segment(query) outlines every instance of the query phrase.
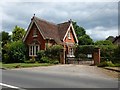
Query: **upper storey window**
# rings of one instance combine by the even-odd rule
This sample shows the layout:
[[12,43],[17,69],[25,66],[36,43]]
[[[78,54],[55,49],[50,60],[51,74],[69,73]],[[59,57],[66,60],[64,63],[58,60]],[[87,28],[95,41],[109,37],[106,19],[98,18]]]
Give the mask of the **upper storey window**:
[[70,34],[70,30],[68,33],[68,39],[71,39]]
[[33,37],[37,37],[37,28],[35,28],[33,32]]

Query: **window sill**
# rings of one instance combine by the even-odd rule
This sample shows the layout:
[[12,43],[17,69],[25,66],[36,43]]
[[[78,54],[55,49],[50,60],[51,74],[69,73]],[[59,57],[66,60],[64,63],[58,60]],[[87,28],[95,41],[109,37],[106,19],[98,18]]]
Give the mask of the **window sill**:
[[68,37],[69,40],[72,38]]
[[37,35],[32,36],[35,37],[37,37]]

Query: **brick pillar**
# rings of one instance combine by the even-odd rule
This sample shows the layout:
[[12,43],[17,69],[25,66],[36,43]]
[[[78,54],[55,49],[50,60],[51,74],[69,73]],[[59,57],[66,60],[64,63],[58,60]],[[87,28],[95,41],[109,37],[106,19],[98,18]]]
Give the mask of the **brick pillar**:
[[95,48],[93,54],[94,65],[96,65],[100,63],[100,48]]
[[65,64],[65,48],[61,50],[60,57],[60,62],[61,64]]

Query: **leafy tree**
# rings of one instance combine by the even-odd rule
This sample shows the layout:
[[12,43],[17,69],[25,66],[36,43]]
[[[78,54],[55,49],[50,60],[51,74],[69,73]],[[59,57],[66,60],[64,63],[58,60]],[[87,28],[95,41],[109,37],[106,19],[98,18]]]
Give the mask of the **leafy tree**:
[[106,38],[106,40],[110,40],[111,42],[115,39],[114,38],[113,36],[108,36],[110,37]]
[[93,44],[93,40],[91,39],[89,35],[87,35],[85,29],[82,27],[78,26],[76,22],[72,22],[73,24],[73,26],[74,28],[78,39],[79,45],[89,45]]
[[107,40],[101,40],[97,41],[93,44],[98,45],[113,45],[113,43],[111,41]]
[[25,33],[25,29],[22,28],[16,25],[12,32],[12,41],[15,41],[22,40],[23,37]]
[[82,27],[78,26],[76,22],[72,22],[74,28],[77,35],[77,37],[79,37],[85,35],[86,33],[85,29]]
[[4,47],[4,48],[6,51],[6,52],[3,56],[3,62],[6,63],[15,63],[24,62],[24,61],[26,58],[26,53],[27,49],[24,43],[20,40],[19,41],[11,42],[12,43],[7,43]]
[[84,35],[78,38],[79,42],[79,45],[92,45],[93,44],[93,40],[91,39],[89,35]]
[[2,47],[9,42],[10,42],[10,36],[8,32],[2,31]]

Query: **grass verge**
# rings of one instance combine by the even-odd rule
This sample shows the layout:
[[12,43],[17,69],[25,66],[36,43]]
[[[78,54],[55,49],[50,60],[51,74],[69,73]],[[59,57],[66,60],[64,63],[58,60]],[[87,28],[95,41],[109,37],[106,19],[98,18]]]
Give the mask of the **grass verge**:
[[15,68],[19,68],[32,67],[45,66],[51,66],[53,64],[45,63],[18,63],[4,64],[0,63],[1,67],[0,65],[0,68],[5,68],[10,69]]

